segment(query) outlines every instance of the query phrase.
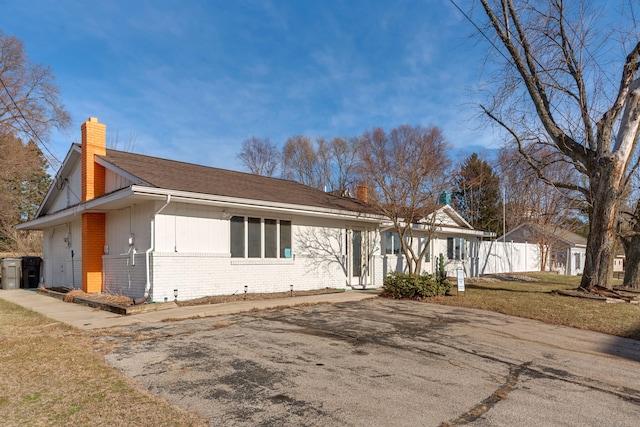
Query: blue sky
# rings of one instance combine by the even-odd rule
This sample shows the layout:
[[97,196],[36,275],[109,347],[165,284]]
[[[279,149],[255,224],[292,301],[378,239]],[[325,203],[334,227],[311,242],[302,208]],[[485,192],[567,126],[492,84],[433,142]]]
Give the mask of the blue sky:
[[439,126],[452,145],[463,152],[500,148],[499,138],[477,120],[479,98],[474,94],[488,74],[482,69],[486,46],[467,39],[473,28],[448,0],[412,1],[293,1],[240,0],[142,1],[11,0],[3,2],[0,29],[23,40],[31,61],[51,66],[61,91],[61,99],[72,116],[73,126],[65,133],[55,133],[50,140],[51,151],[62,160],[72,142],[80,140],[80,124],[92,115],[107,125],[109,143],[144,154],[231,169],[243,169],[236,157],[243,140],[251,136],[267,137],[280,146],[288,137],[299,134],[313,137],[355,136],[378,125],[388,130],[401,124]]

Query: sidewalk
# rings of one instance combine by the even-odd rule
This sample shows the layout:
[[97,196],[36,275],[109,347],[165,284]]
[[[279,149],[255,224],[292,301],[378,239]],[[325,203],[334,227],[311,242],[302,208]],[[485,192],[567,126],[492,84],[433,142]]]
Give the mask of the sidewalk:
[[40,313],[52,319],[86,330],[124,326],[137,324],[161,322],[168,319],[180,320],[196,317],[207,317],[232,314],[250,311],[256,309],[267,309],[282,306],[291,306],[303,304],[332,303],[358,301],[377,296],[380,290],[375,289],[362,291],[357,290],[326,294],[272,299],[243,301],[226,303],[181,307],[174,305],[162,310],[126,316],[116,314],[72,303],[67,303],[52,297],[38,294],[35,290],[15,289],[17,290],[0,290],[0,298]]

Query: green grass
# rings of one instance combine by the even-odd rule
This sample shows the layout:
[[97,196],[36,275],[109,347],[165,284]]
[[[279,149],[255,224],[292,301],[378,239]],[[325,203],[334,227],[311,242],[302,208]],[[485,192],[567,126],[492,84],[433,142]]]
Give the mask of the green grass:
[[543,273],[527,274],[540,280],[536,282],[487,280],[471,281],[465,285],[466,292],[456,296],[455,285],[452,296],[431,297],[425,300],[427,302],[448,305],[482,309],[537,320],[550,324],[562,325],[640,340],[640,305],[625,303],[613,304],[597,301],[560,295],[554,292],[558,290],[574,290],[579,286],[580,277]]
[[144,390],[134,382],[108,366],[88,335],[81,331],[54,321],[39,314],[0,299],[0,425],[5,426],[202,426],[207,425],[206,421],[193,414],[178,408]]

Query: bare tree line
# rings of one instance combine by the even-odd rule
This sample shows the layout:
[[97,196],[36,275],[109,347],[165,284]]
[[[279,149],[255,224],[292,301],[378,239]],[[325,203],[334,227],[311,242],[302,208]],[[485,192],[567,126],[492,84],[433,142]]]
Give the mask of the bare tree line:
[[0,30],[0,245],[0,252],[8,252],[17,255],[40,253],[42,245],[41,233],[15,230],[16,224],[32,219],[49,187],[50,179],[46,171],[48,166],[45,155],[48,150],[46,142],[53,128],[63,129],[69,126],[70,118],[59,98],[59,91],[50,68],[30,62],[21,41],[15,37],[3,34]]

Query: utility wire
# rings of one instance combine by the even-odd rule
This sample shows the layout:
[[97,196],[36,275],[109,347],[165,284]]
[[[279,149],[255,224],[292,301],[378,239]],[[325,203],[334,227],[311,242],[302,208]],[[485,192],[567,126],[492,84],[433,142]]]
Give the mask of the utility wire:
[[[4,81],[0,75],[0,83],[9,97],[12,103],[27,126],[31,132],[25,132],[33,137],[39,142],[41,147],[46,150],[49,155],[54,160],[59,164],[63,164],[60,161],[47,146],[42,140],[37,133],[33,128],[28,120],[25,116],[12,95],[8,89]],[[47,159],[48,163],[53,167],[55,166]]]
[[[23,132],[30,135],[36,139],[41,147],[46,150],[50,157],[60,165],[62,165],[62,163],[41,139],[35,130],[31,125],[19,106],[10,92],[1,76],[0,77],[0,83],[9,97],[13,105],[31,132],[25,130],[22,124],[19,124]],[[59,184],[60,179],[57,173],[54,179],[54,184],[57,189],[61,191],[65,184],[70,192],[76,197],[79,202],[81,202],[81,198],[76,194],[66,180]],[[45,159],[53,169],[55,167],[46,155]],[[6,104],[5,102],[5,107],[10,108]]]
[[491,45],[511,66],[515,67],[512,58],[507,57],[498,46],[494,43],[492,39],[486,35],[483,29],[479,27],[465,11],[459,7],[459,5],[453,0],[449,0],[453,5],[476,29]]
[[[507,57],[502,51],[485,32],[481,27],[477,25],[469,15],[457,4],[455,0],[449,0],[452,5],[464,16],[466,20],[470,22],[477,30],[508,63],[511,67],[516,67],[516,66],[512,58]],[[550,105],[551,108],[568,123],[573,122],[556,106]],[[519,38],[513,34],[509,28],[505,29],[511,37],[522,47],[522,44]],[[547,69],[540,63],[536,57],[532,57],[533,61],[540,67],[540,70],[544,72]],[[602,72],[606,75],[595,59],[594,60]],[[593,56],[587,51],[587,52],[593,59]]]

